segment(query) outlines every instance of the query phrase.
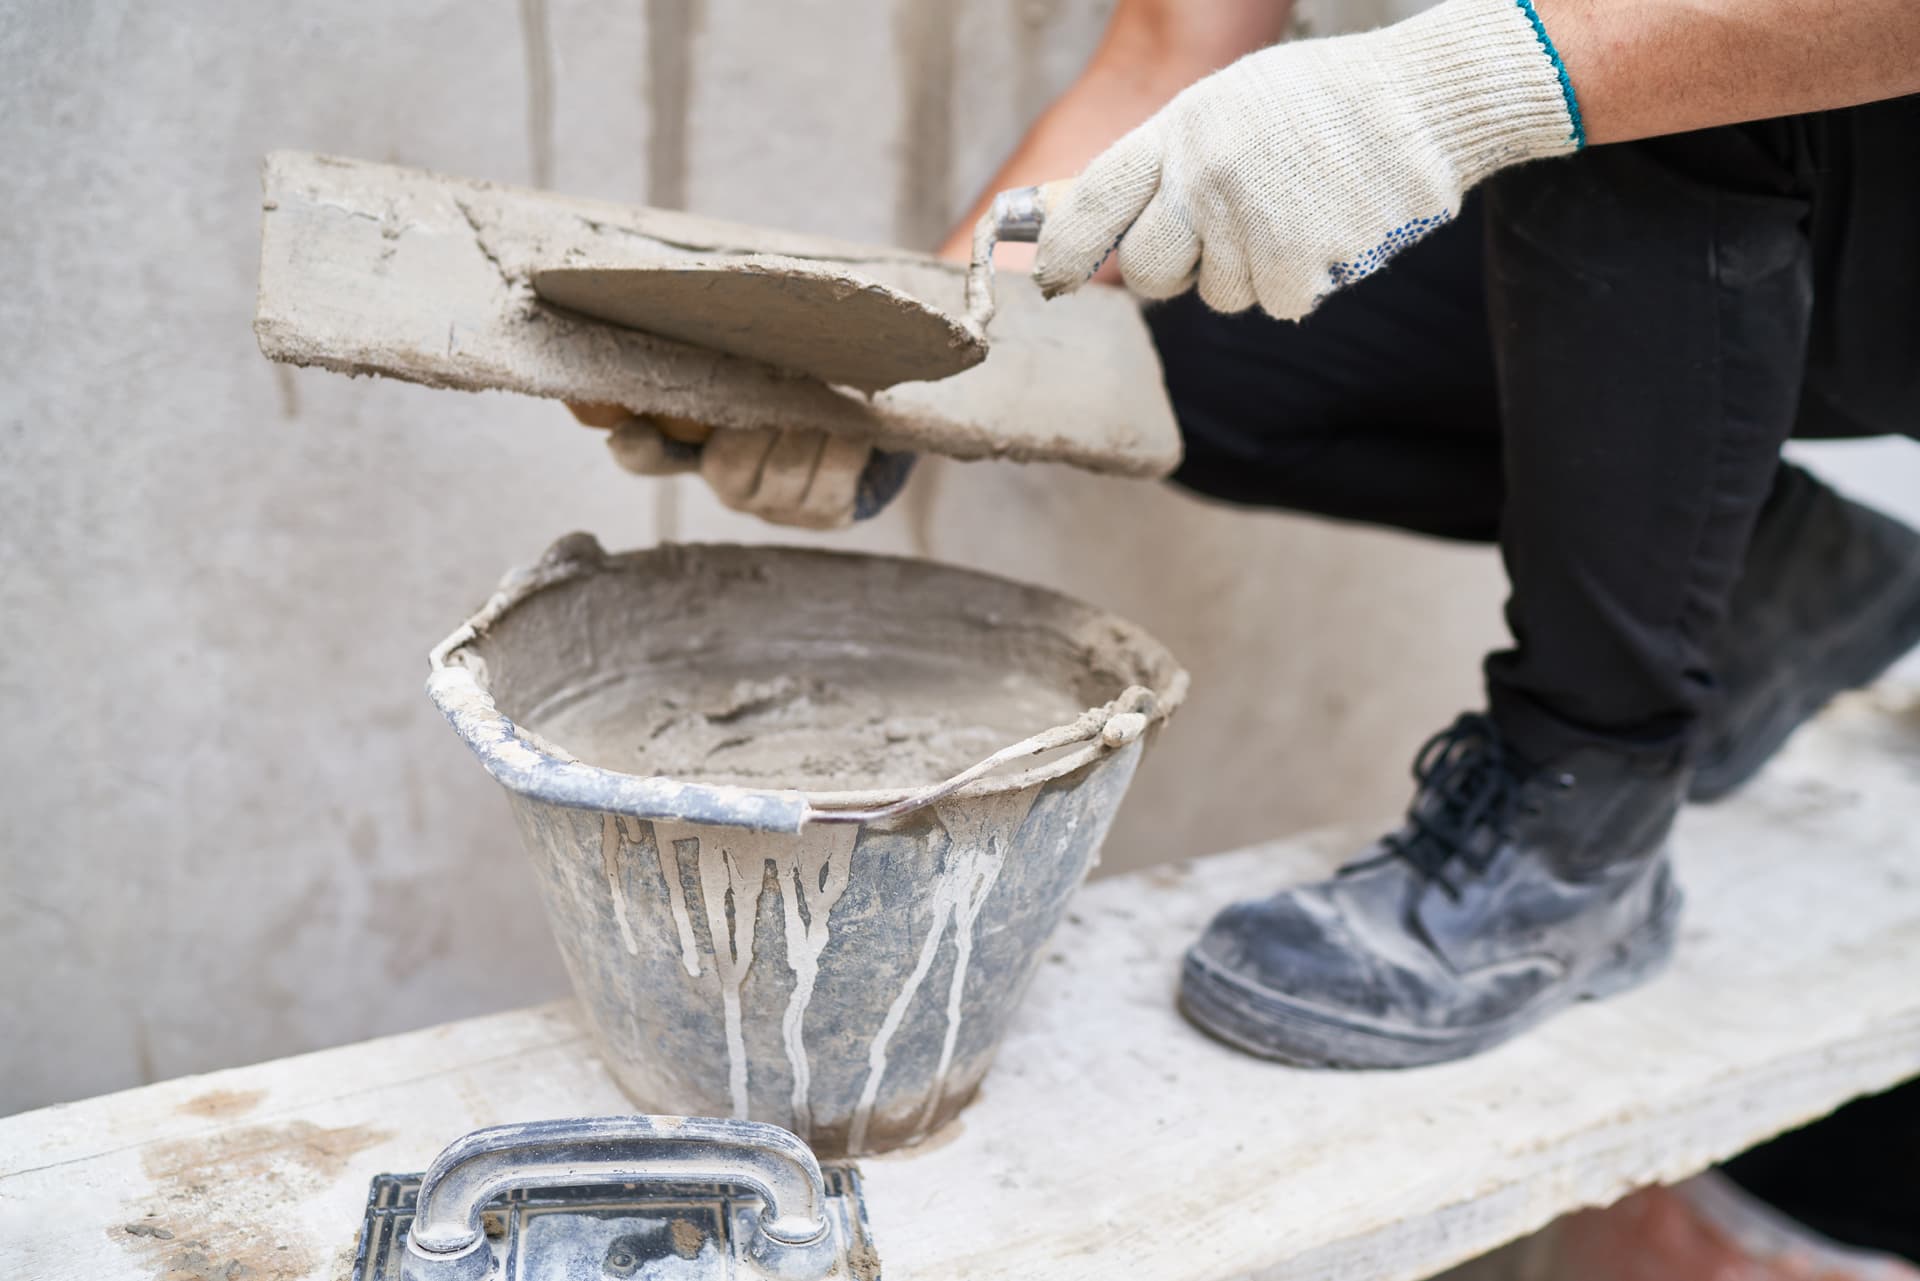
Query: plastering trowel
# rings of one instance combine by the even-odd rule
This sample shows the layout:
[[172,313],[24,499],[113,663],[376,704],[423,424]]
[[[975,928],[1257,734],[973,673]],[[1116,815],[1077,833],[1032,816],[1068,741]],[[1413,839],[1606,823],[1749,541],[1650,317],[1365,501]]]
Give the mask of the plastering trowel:
[[609,323],[756,360],[869,392],[904,382],[943,379],[980,363],[988,352],[987,326],[993,316],[992,255],[997,242],[1030,242],[1038,238],[1051,188],[1029,187],[1001,193],[977,225],[966,285],[966,316],[956,317],[920,299],[829,262],[763,254],[638,265],[570,265],[534,270],[532,287],[545,300]]
[[1119,290],[1086,290],[1048,302],[1024,274],[991,282],[988,255],[994,241],[1034,239],[1045,211],[1045,191],[1010,193],[996,204],[971,271],[923,253],[486,183],[350,159],[277,151],[266,160],[256,334],[266,355],[277,361],[466,390],[494,389],[697,422],[712,428],[815,430],[863,439],[889,451],[1063,462],[1104,474],[1160,478],[1178,463],[1181,448],[1152,341],[1135,302]]

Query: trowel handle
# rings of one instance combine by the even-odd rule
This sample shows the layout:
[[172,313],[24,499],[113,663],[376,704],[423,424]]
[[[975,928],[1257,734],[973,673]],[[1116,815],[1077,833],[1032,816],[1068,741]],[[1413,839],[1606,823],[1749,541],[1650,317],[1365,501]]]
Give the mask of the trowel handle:
[[1071,180],[1058,180],[1040,185],[1011,189],[997,194],[989,211],[996,241],[1012,243],[1031,243],[1037,241],[1049,209],[1054,207],[1072,185]]
[[982,336],[995,311],[992,287],[993,253],[998,243],[1031,243],[1038,240],[1049,209],[1056,208],[1073,183],[1070,178],[1039,185],[1012,189],[999,193],[976,225],[965,286],[968,320]]
[[[405,1281],[477,1281],[490,1273],[493,1261],[482,1228],[482,1207],[503,1192],[533,1187],[618,1185],[661,1182],[734,1184],[751,1188],[763,1201],[753,1253],[780,1276],[823,1276],[834,1256],[823,1175],[811,1150],[790,1131],[762,1123],[714,1118],[618,1116],[541,1121],[494,1127],[468,1133],[443,1150],[421,1180],[403,1268]],[[827,1267],[818,1265],[824,1247]]]

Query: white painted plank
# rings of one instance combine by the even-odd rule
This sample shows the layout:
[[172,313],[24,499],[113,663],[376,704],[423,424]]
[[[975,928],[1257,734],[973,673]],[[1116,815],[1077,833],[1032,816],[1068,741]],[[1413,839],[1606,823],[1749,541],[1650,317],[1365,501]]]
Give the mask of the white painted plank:
[[[1082,893],[977,1104],[920,1150],[863,1163],[885,1274],[896,1281],[952,1281],[1003,1276],[1218,1281],[1239,1277],[1421,1277],[1636,1184],[1676,1177],[1920,1068],[1920,692],[1885,691],[1840,704],[1739,801],[1686,815],[1680,871],[1691,898],[1681,953],[1667,976],[1631,995],[1573,1011],[1523,1040],[1470,1062],[1400,1073],[1311,1073],[1255,1062],[1211,1043],[1181,1023],[1170,1004],[1177,954],[1219,904],[1326,870],[1347,848],[1330,836],[1280,843],[1097,884]],[[565,1003],[156,1086],[0,1120],[0,1225],[25,1276],[38,1278],[219,1277],[238,1261],[251,1281],[343,1276],[368,1179],[376,1172],[419,1168],[444,1141],[481,1124],[624,1108]],[[173,1236],[129,1235],[128,1224]]]

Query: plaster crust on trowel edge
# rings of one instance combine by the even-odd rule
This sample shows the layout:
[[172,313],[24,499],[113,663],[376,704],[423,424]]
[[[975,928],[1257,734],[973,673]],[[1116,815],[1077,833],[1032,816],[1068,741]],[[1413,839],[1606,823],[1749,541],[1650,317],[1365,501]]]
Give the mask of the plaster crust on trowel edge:
[[869,439],[886,448],[935,452],[955,457],[1067,462],[1096,472],[1141,477],[1165,476],[1179,461],[1180,444],[1150,337],[1133,301],[1118,291],[1093,289],[1048,304],[1025,278],[1002,277],[990,357],[982,365],[938,382],[905,383],[868,396],[737,357],[598,322],[541,303],[529,284],[533,270],[574,261],[664,263],[728,253],[773,253],[838,265],[955,315],[963,311],[964,268],[925,255],[434,175],[426,171],[279,151],[265,165],[261,275],[255,326],[263,352],[275,360],[466,390],[497,389],[698,419],[723,428],[813,428]]

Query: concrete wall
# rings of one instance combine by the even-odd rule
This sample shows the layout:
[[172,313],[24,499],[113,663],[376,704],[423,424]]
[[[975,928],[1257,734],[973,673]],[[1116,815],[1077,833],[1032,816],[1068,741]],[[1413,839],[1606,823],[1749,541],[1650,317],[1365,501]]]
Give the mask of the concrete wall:
[[[597,438],[542,402],[447,394],[270,367],[250,336],[260,154],[274,146],[317,149],[870,239],[930,243],[1095,41],[1111,0],[519,0],[190,0],[159,7],[107,1],[13,7],[0,15],[0,119],[6,120],[8,216],[0,222],[0,549],[0,779],[0,1112],[546,998],[565,986],[501,802],[421,696],[425,652],[500,574],[574,527],[622,547],[659,536],[767,539],[774,531],[721,511],[696,484],[639,482],[611,467]],[[1143,776],[1110,848],[1109,867],[1196,853],[1335,818],[1384,814],[1404,797],[1403,762],[1422,735],[1475,698],[1474,657],[1498,636],[1499,575],[1490,556],[1304,521],[1213,511],[1173,493],[1046,468],[930,466],[894,513],[833,543],[934,555],[1057,584],[1140,619],[1194,669],[1195,698]],[[1406,5],[1335,6],[1309,18],[1385,16]]]

